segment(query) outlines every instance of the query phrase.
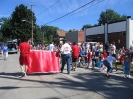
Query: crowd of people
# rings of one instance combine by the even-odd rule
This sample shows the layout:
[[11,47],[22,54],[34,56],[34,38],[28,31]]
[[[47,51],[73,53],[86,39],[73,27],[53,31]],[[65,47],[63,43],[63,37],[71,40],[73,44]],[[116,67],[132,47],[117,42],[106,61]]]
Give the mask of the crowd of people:
[[37,44],[39,45],[35,48],[34,49],[54,51],[57,52],[60,58],[61,63],[61,73],[63,73],[64,67],[66,63],[67,65],[67,71],[69,75],[70,73],[70,71],[75,71],[77,67],[81,65],[81,61],[83,62],[84,60],[85,68],[90,68],[91,66],[93,70],[96,66],[99,69],[104,71],[107,70],[107,74],[106,75],[109,79],[111,73],[113,69],[113,65],[115,66],[116,72],[117,70],[117,64],[115,63],[120,63],[123,67],[124,77],[129,77],[130,79],[130,68],[132,63],[133,57],[133,48],[131,45],[129,49],[122,48],[116,49],[116,47],[115,42],[110,42],[112,43],[106,42],[106,43],[104,46],[103,43],[97,42],[89,42],[77,43],[73,42],[73,43],[68,42],[64,42],[64,44],[54,45],[54,42],[52,42],[46,47],[43,45]]
[[[52,42],[46,47],[42,44],[38,44],[36,47],[29,44],[29,39],[26,39],[25,41],[21,43],[18,47],[18,51],[20,51],[20,56],[19,61],[22,72],[22,75],[19,77],[23,77],[27,75],[26,74],[28,66],[28,56],[32,49],[33,50],[45,50],[52,51],[57,53],[59,57],[61,65],[60,71],[63,73],[65,64],[67,64],[67,72],[69,75],[71,71],[76,71],[77,66],[81,66],[81,63],[84,63],[86,70],[87,68],[91,68],[93,69],[97,67],[99,70],[106,71],[107,69],[107,73],[106,75],[109,79],[111,73],[113,69],[113,65],[115,66],[116,72],[117,70],[117,64],[115,63],[119,63],[122,65],[124,74],[124,77],[129,77],[130,79],[130,70],[133,58],[133,48],[131,45],[129,49],[122,48],[116,49],[115,42],[110,42],[112,43],[106,42],[106,44],[104,46],[103,43],[95,42],[96,43],[91,42],[75,43],[76,42],[71,43],[66,41],[64,44],[54,45],[54,42]],[[6,45],[2,45],[0,48],[2,53],[4,56],[4,60],[6,60],[8,56],[8,48]],[[25,65],[25,70],[24,68]]]
[[120,63],[123,67],[124,77],[129,77],[130,79],[130,68],[132,63],[133,55],[133,48],[131,45],[129,49],[125,49],[124,47],[119,49],[119,50],[116,49],[115,42],[110,42],[112,43],[107,42],[104,46],[103,43],[96,42],[98,43],[93,43],[85,42],[79,45],[77,42],[77,45],[74,41],[72,44],[67,42],[63,43],[65,44],[61,44],[53,48],[55,50],[52,50],[58,52],[62,61],[61,69],[61,73],[62,73],[64,69],[64,65],[67,64],[67,71],[69,75],[70,73],[70,71],[75,71],[78,65],[79,67],[82,60],[83,61],[84,59],[85,67],[85,68],[89,68],[91,66],[93,70],[96,67],[103,71],[107,70],[107,74],[106,75],[109,79],[111,73],[113,69],[114,66],[117,72],[117,64],[115,63]]

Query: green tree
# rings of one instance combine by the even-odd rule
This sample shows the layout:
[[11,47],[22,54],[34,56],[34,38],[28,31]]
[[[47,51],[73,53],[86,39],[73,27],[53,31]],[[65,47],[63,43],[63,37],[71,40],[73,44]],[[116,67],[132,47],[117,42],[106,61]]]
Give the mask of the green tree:
[[48,44],[53,41],[54,35],[54,34],[57,32],[55,31],[60,29],[57,27],[44,25],[42,27],[41,25],[41,30],[42,30],[44,34],[44,38],[43,36],[45,43],[46,44]]
[[98,19],[99,23],[97,24],[101,25],[102,24],[114,22],[124,20],[126,19],[126,15],[122,15],[122,16],[113,10],[112,9],[108,9],[104,12],[101,12],[99,20]]
[[[4,41],[5,42],[7,40],[7,38],[9,38],[9,35],[7,34],[6,33],[10,33],[10,29],[12,29],[10,28],[10,18],[5,18],[5,17],[0,18],[0,25],[1,27],[0,27],[0,41]],[[5,36],[4,33],[5,33]],[[5,33],[5,32],[7,32]]]
[[87,25],[83,25],[82,29],[83,31],[85,27],[86,28],[93,27],[89,24],[85,24]]
[[[4,23],[1,29],[3,36],[8,37],[13,39],[17,39],[15,38],[19,39],[30,38],[31,36],[31,24],[32,18],[33,20],[33,23],[34,29],[33,33],[34,33],[33,37],[34,39],[38,38],[38,34],[36,34],[40,32],[37,32],[36,27],[36,19],[34,15],[34,12],[31,11],[31,9],[26,9],[28,8],[24,5],[22,4],[18,6],[17,5],[14,12],[12,13],[10,18],[6,21]],[[33,14],[33,18],[32,17],[32,12]],[[22,20],[26,20],[27,21],[22,21]]]

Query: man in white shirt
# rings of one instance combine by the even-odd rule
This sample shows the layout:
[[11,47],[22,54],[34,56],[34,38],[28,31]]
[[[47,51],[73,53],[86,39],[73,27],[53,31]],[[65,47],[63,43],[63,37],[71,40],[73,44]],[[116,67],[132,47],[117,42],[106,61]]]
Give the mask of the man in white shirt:
[[86,42],[85,45],[85,52],[89,53],[88,52],[89,48],[90,50],[90,46],[89,42]]
[[49,52],[50,51],[54,51],[54,42],[51,42],[48,47]]
[[70,74],[70,70],[71,56],[71,50],[72,50],[70,45],[66,42],[62,45],[61,49],[62,57],[62,62],[61,73],[63,73],[64,67],[66,63],[67,65],[67,73]]

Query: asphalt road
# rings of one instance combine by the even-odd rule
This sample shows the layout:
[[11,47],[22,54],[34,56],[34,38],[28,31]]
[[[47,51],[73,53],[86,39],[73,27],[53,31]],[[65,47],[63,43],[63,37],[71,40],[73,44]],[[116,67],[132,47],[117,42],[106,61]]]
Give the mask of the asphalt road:
[[111,78],[106,78],[105,75],[106,71],[99,71],[97,68],[93,70],[89,69],[81,68],[77,68],[76,72],[72,71],[70,75],[68,75],[66,69],[65,69],[63,74],[59,73],[47,73],[35,74],[31,74],[26,77],[22,78],[17,77],[21,74],[21,70],[19,66],[18,57],[19,59],[19,54],[9,54],[9,56],[8,60],[4,61],[2,56],[0,56],[0,99],[133,99],[133,77],[129,78],[124,78],[123,75],[122,71],[117,71],[117,72],[114,70]]

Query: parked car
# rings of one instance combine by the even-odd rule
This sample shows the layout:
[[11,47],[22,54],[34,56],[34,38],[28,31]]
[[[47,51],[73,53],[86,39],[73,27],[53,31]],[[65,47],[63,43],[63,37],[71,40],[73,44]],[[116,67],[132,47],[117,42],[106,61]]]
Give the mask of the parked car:
[[17,54],[18,53],[17,46],[15,43],[9,43],[7,44],[8,48],[8,53],[16,53]]

